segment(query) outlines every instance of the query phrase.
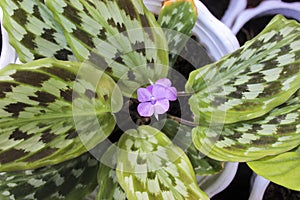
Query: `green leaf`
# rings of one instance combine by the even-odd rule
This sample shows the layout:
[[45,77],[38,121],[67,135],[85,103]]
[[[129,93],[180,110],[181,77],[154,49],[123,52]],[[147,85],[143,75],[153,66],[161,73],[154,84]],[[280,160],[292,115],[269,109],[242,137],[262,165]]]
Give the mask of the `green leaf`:
[[199,151],[197,149],[194,145],[192,141],[192,128],[189,127],[181,124],[173,120],[167,119],[164,124],[164,127],[162,128],[162,132],[166,134],[172,141],[174,144],[178,146],[185,152],[189,159],[192,165],[196,175],[200,176],[217,174],[223,170],[223,163],[219,161],[217,161],[206,156]]
[[56,20],[60,23],[64,30],[65,36],[75,55],[79,61],[90,62],[106,72],[116,80],[120,79],[119,83],[122,92],[128,96],[132,95],[139,86],[149,84],[148,80],[154,81],[167,75],[168,56],[167,47],[163,32],[157,23],[152,13],[148,11],[141,0],[115,0],[111,1],[89,0],[79,0],[75,1],[65,0],[47,0],[46,4],[53,12]]
[[217,62],[206,66],[191,73],[186,86],[186,91],[196,93],[191,97],[189,102],[192,110],[195,116],[195,121],[200,124],[209,123],[232,123],[255,118],[264,115],[275,107],[283,103],[291,97],[300,87],[300,24],[295,21],[286,19],[278,14],[258,36],[248,42],[242,47],[236,51],[224,57]]
[[81,199],[94,190],[97,184],[96,176],[98,168],[98,161],[93,158],[88,154],[85,154],[75,159],[70,160],[57,165],[31,170],[12,172],[4,172],[0,173],[0,196],[1,200],[9,200],[13,199],[18,200],[38,200],[42,199],[47,200],[57,200],[61,199],[68,200]]
[[36,59],[48,57],[54,57],[61,60],[76,60],[71,50],[67,44],[61,27],[54,19],[51,11],[44,5],[43,0],[24,0],[20,1],[14,0],[1,0],[0,5],[2,8],[4,16],[3,20],[3,24],[9,34],[9,38],[10,42],[17,52],[19,57],[22,62],[28,62]]
[[300,191],[300,147],[282,154],[276,156],[272,156],[264,158],[263,159],[247,163],[251,169],[261,176],[271,181],[288,188],[294,190]]
[[199,126],[193,129],[193,141],[196,147],[203,153],[216,160],[240,162],[256,160],[269,155],[276,155],[292,149],[300,145],[300,92],[297,92],[292,98],[285,103],[274,109],[269,113],[262,117],[253,120],[226,125],[222,128],[214,126],[215,127],[205,127]]
[[118,145],[119,149],[117,153],[117,176],[120,184],[125,191],[128,199],[201,199],[208,199],[207,195],[199,189],[192,166],[188,158],[181,149],[173,144],[168,137],[158,130],[149,126],[141,126],[136,130],[129,130],[124,133],[120,139]]
[[0,171],[6,171],[30,169],[58,163],[76,157],[89,150],[105,139],[112,131],[115,125],[115,121],[112,112],[120,109],[121,104],[112,100],[122,100],[121,92],[111,78],[93,67],[72,62],[64,61],[58,61],[54,59],[44,59],[21,65],[10,65],[0,71],[0,166]]
[[117,159],[117,147],[113,143],[104,154],[101,159],[101,161],[98,173],[98,182],[99,188],[97,196],[97,200],[109,199],[114,200],[126,200],[126,195],[124,191],[120,185],[118,181],[116,173]]
[[190,0],[178,0],[172,1],[164,1],[163,6],[159,14],[157,21],[162,28],[166,36],[170,52],[169,56],[170,60],[170,67],[175,63],[178,56],[186,43],[192,35],[192,29],[193,29],[197,19],[197,10],[194,1]]

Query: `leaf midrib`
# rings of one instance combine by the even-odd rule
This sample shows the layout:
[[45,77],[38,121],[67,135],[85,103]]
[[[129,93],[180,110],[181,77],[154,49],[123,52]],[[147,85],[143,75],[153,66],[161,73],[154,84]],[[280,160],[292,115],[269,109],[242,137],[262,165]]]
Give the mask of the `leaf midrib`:
[[[77,114],[75,115],[72,113],[52,114],[49,114],[37,117],[31,118],[14,118],[10,121],[4,122],[0,122],[0,127],[7,127],[12,125],[23,124],[27,122],[40,121],[47,121],[51,122],[56,120],[68,118],[81,117],[97,116],[105,115],[111,113],[107,111],[105,112],[101,111],[97,111],[99,112],[87,113]],[[15,121],[18,120],[17,122]],[[10,118],[9,116],[8,118]]]

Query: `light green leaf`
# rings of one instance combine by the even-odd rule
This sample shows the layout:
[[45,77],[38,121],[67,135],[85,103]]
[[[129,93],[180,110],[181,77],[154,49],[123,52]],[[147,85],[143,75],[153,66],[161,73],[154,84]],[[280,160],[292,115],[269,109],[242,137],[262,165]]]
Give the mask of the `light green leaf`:
[[173,144],[168,137],[158,130],[149,126],[141,126],[136,130],[128,130],[123,134],[118,143],[119,149],[117,153],[117,176],[120,184],[125,191],[128,199],[176,199],[180,200],[187,199],[208,199],[207,195],[199,189],[192,166],[188,158],[181,149]]
[[163,29],[164,33],[165,33],[169,48],[169,52],[170,64],[171,67],[175,63],[178,56],[186,43],[190,38],[192,34],[192,29],[193,29],[197,19],[197,10],[195,4],[193,0],[173,0],[171,1],[164,1],[163,6],[160,12],[157,20],[159,24]]
[[282,154],[276,156],[272,156],[264,158],[263,159],[247,163],[252,170],[256,173],[262,176],[271,181],[288,188],[294,190],[300,191],[300,147]]
[[205,127],[199,126],[193,129],[193,140],[196,147],[203,153],[216,160],[229,161],[237,161],[242,162],[247,161],[256,160],[269,155],[276,155],[292,149],[300,145],[300,92],[297,92],[292,98],[285,103],[274,109],[269,113],[262,117],[253,120],[226,125],[219,130],[214,127]]
[[200,176],[207,175],[212,175],[221,172],[223,169],[223,163],[219,161],[210,158],[206,156],[199,151],[197,149],[194,145],[192,141],[192,128],[181,124],[173,120],[167,119],[164,124],[164,128],[163,126],[162,131],[164,133],[171,139],[174,144],[178,146],[185,152],[189,159],[192,165],[196,175]]
[[101,159],[101,161],[98,173],[98,182],[99,188],[97,196],[97,200],[109,199],[112,200],[126,200],[126,195],[119,183],[117,177],[116,173],[117,159],[117,149],[115,145],[116,144],[112,144],[104,154]]
[[20,65],[10,65],[0,71],[0,171],[6,171],[30,169],[58,163],[78,156],[95,146],[106,138],[112,131],[115,125],[115,121],[112,112],[118,110],[121,105],[111,99],[122,100],[121,93],[112,79],[108,76],[93,67],[72,62],[64,61],[58,61],[54,59],[43,59],[26,64]]
[[57,165],[31,170],[12,172],[4,172],[0,173],[0,200],[9,200],[13,199],[18,200],[57,200],[61,199],[68,200],[81,199],[94,190],[97,184],[96,176],[98,168],[98,161],[93,158],[88,153],[72,160],[67,161]]
[[206,66],[191,73],[186,86],[186,91],[196,93],[191,97],[189,102],[197,123],[232,123],[255,118],[264,115],[275,107],[283,103],[291,97],[300,87],[300,24],[295,21],[286,19],[278,14],[258,36],[248,42],[242,47],[236,51],[224,57],[217,62]]
[[61,27],[54,19],[51,11],[44,5],[43,0],[24,0],[20,1],[16,0],[1,0],[0,5],[4,13],[3,24],[9,34],[9,41],[16,50],[21,61],[24,62],[28,62],[36,59],[48,57],[54,57],[61,60],[76,60],[71,50],[67,44]]
[[60,23],[64,30],[65,36],[75,55],[79,61],[91,62],[99,68],[103,70],[117,80],[120,79],[119,84],[123,93],[130,97],[134,93],[136,89],[142,85],[149,84],[148,80],[154,81],[167,75],[168,56],[166,40],[162,31],[155,19],[152,13],[148,11],[141,0],[115,0],[111,1],[89,0],[78,0],[74,1],[66,0],[47,0],[46,4],[53,12],[56,20]]

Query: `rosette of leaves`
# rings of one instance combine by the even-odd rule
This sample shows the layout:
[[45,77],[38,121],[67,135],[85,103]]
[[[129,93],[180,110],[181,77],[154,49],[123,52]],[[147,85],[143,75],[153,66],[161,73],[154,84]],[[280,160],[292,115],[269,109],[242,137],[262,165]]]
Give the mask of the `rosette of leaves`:
[[[81,182],[80,175],[88,174],[90,163],[82,158],[83,154],[100,144],[112,133],[116,125],[114,115],[122,106],[122,96],[135,97],[134,91],[149,79],[154,81],[167,76],[169,63],[168,56],[168,47],[182,48],[185,40],[171,43],[170,36],[160,28],[167,28],[189,35],[193,26],[196,13],[193,1],[169,1],[165,4],[157,22],[152,14],[146,9],[141,0],[71,0],[2,0],[0,4],[4,12],[4,25],[10,36],[10,41],[17,51],[20,59],[24,64],[8,66],[0,71],[0,170],[5,179],[1,186],[4,195],[21,199],[28,198],[39,198],[39,194],[53,186],[49,194],[51,198],[73,198],[80,187],[84,188],[82,196],[90,192],[95,185],[85,180]],[[266,156],[274,156],[296,149],[299,144],[298,102],[299,76],[299,24],[285,19],[279,16],[273,20],[263,32],[240,49],[216,62],[192,73],[186,86],[186,91],[194,93],[190,99],[191,108],[195,116],[196,128],[185,127],[171,121],[167,122],[162,132],[150,126],[142,126],[124,132],[118,142],[110,147],[104,154],[97,176],[99,188],[97,198],[122,199],[209,199],[197,184],[195,175],[216,173],[221,170],[221,161],[251,161],[260,159]],[[75,188],[62,192],[62,186],[71,180]],[[188,140],[175,141],[178,131]],[[28,187],[25,193],[21,193],[22,185]],[[185,20],[185,14],[192,17],[190,21]],[[216,137],[218,130],[223,130],[220,137]],[[112,159],[108,162],[103,162],[105,156]],[[202,159],[206,154],[211,158]]]

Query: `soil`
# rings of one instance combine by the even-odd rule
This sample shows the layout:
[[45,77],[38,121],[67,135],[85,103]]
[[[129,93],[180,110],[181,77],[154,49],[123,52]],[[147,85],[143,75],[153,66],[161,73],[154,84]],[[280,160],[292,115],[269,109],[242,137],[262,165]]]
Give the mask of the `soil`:
[[[221,19],[225,13],[229,5],[230,0],[200,0],[208,9],[216,18]],[[264,0],[248,0],[247,3],[247,8],[252,8],[257,6]],[[287,0],[285,1],[290,2],[295,2],[297,1]]]
[[228,7],[230,0],[200,0],[208,9],[216,18],[221,19],[223,16]]
[[246,23],[242,28],[236,35],[239,42],[241,46],[247,41],[253,38],[262,31],[271,20],[274,16],[275,15],[269,15],[271,16],[267,16],[259,17],[255,18]]
[[247,8],[252,8],[257,6],[264,0],[248,0],[247,3]]
[[300,200],[300,192],[292,190],[290,190],[286,188],[271,182],[267,188],[264,195],[263,200]]
[[252,173],[252,170],[244,163],[240,163],[236,174],[235,177],[229,186],[224,190],[222,192],[211,198],[211,200],[248,200],[250,193],[250,181]]

